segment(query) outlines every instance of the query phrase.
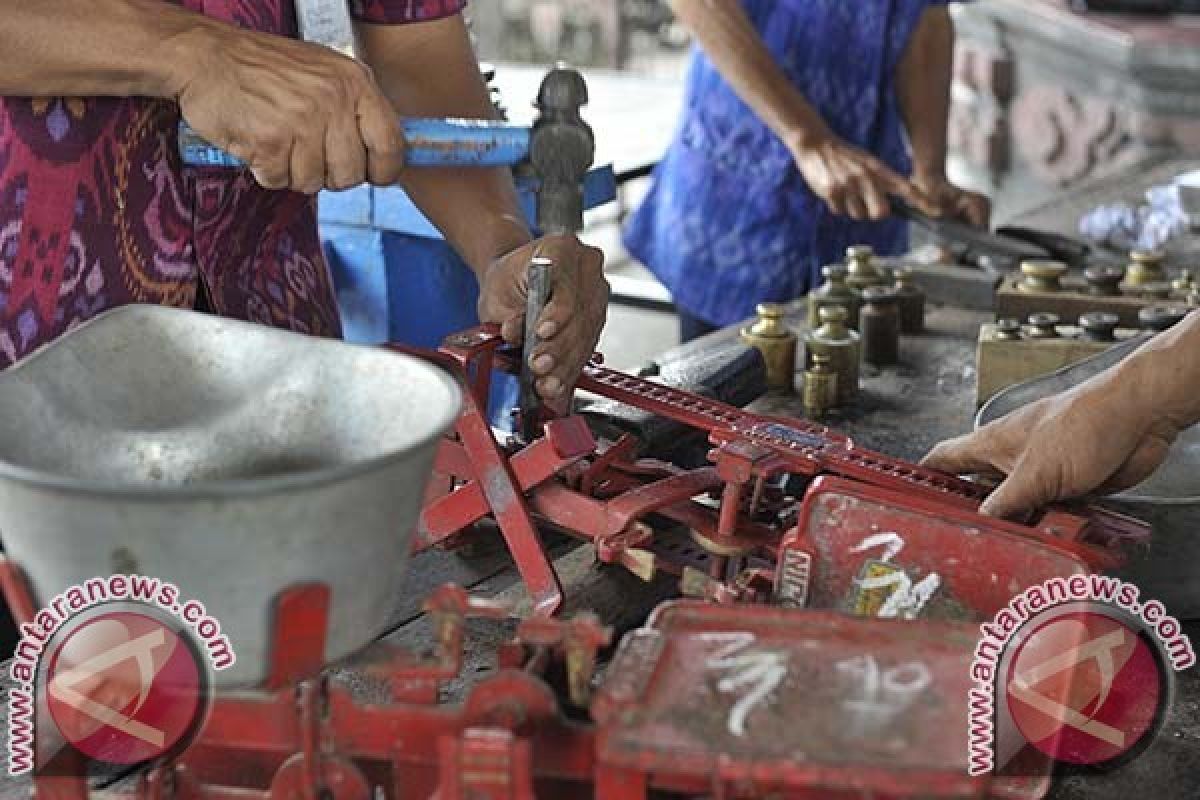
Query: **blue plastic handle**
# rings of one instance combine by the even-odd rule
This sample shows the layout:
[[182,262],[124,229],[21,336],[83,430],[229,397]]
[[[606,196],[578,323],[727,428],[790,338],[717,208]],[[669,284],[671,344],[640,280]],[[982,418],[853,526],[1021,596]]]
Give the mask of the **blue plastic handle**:
[[[527,158],[532,134],[530,128],[491,121],[479,120],[408,119],[401,123],[406,148],[405,161],[410,167],[497,167],[514,166]],[[236,168],[244,167],[243,162],[202,139],[184,122],[179,130],[179,147],[184,163],[190,166]]]

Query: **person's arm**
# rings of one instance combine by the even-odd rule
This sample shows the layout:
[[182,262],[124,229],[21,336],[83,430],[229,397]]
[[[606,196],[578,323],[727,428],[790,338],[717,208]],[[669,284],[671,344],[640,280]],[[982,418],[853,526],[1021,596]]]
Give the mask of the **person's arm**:
[[169,97],[175,61],[172,44],[182,35],[209,23],[201,16],[158,0],[94,0],[84,3],[73,0],[0,0],[0,96],[134,96]]
[[262,187],[314,193],[323,188],[347,188],[368,179],[383,184],[395,182],[403,161],[403,144],[387,101],[363,66],[326,48],[238,28],[157,0],[0,0],[0,96],[141,96],[178,100],[184,117],[200,135],[246,162]]
[[692,31],[700,47],[739,96],[788,147],[809,187],[835,212],[859,219],[881,219],[890,215],[889,194],[897,195],[919,207],[929,208],[925,198],[912,184],[875,157],[847,143],[835,135],[778,64],[736,0],[670,0],[677,18]]
[[1115,492],[1141,483],[1160,465],[1179,432],[1200,422],[1200,313],[1194,313],[1173,329],[1157,336],[1118,365],[1067,392],[1027,406],[968,435],[941,444],[925,459],[925,465],[955,473],[998,474],[1007,476],[982,506],[985,513],[1003,517],[1094,492]]
[[945,171],[955,35],[953,22],[945,4],[933,4],[925,10],[908,44],[897,71],[897,90],[913,156],[913,180],[937,207],[940,214],[963,218],[978,226],[987,226],[990,215],[990,203],[984,195],[959,189],[948,181]]
[[[575,237],[550,237],[534,243],[521,211],[509,169],[424,169],[403,171],[400,183],[477,275],[481,285],[480,316],[483,321],[501,324],[506,340],[519,342],[523,334],[527,266],[535,253],[550,258],[555,264],[551,300],[541,318],[539,335],[546,340],[534,355],[534,371],[541,376],[537,387],[547,399],[557,399],[571,386],[594,351],[607,314],[608,286],[603,274],[603,258],[599,251],[582,245]],[[360,24],[359,29],[364,55],[397,113],[402,116],[488,118],[496,116],[460,15],[436,21],[405,25]]]

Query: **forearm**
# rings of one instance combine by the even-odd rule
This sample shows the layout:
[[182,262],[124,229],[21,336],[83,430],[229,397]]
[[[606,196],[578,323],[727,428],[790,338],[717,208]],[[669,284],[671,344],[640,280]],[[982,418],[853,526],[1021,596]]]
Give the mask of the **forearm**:
[[1104,390],[1122,393],[1128,399],[1124,406],[1130,409],[1130,414],[1141,418],[1168,421],[1179,431],[1200,422],[1200,313],[1194,313],[1170,330],[1158,335],[1114,369],[1100,376],[1099,384]]
[[829,129],[817,111],[813,108],[780,67],[736,0],[671,0],[671,5],[678,19],[692,32],[701,48],[738,95],[777,136],[794,149],[811,140],[829,136]]
[[[407,26],[361,25],[360,34],[366,60],[373,68],[380,85],[402,117],[443,117],[492,118],[496,116],[460,16],[444,20]],[[481,274],[495,259],[532,240],[523,216],[509,169],[422,169],[406,170],[401,183],[415,203],[477,274]]]
[[157,0],[0,0],[0,96],[141,96],[174,97],[183,49],[182,41],[193,30],[222,25],[203,16]]
[[953,23],[945,6],[934,6],[925,11],[898,67],[897,82],[899,99],[911,146],[915,175],[927,178],[938,178],[944,175],[947,150],[947,131],[950,103],[954,41]]

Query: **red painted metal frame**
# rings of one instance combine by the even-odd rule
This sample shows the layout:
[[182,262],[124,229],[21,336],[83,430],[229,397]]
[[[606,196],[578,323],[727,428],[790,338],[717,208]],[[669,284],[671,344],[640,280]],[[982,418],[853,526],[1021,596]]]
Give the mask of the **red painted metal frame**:
[[[380,643],[352,666],[360,676],[388,686],[389,700],[382,704],[361,704],[349,689],[321,674],[330,595],[324,585],[306,585],[287,590],[278,598],[273,629],[270,681],[260,689],[218,694],[197,740],[177,759],[142,773],[128,789],[106,790],[105,796],[135,800],[366,800],[370,797],[517,800],[539,798],[576,798],[593,783],[595,730],[589,725],[567,719],[541,672],[555,659],[565,664],[571,696],[586,706],[599,651],[611,643],[611,633],[591,614],[567,621],[538,618],[520,624],[516,638],[501,649],[501,670],[475,686],[461,705],[438,704],[441,685],[460,676],[466,619],[507,617],[507,609],[471,598],[458,587],[443,587],[425,604],[436,628],[434,656],[424,659]],[[35,800],[85,800],[90,796],[83,761],[60,759],[34,777]],[[0,555],[0,585],[22,624],[30,619],[35,604],[19,569]]]
[[[662,416],[709,434],[711,467],[687,472],[664,464],[635,460],[636,443],[627,438],[605,447],[598,444],[579,417],[547,420],[542,438],[532,442],[500,441],[487,424],[484,412],[491,369],[516,369],[495,328],[482,327],[451,336],[439,354],[417,353],[453,368],[470,391],[454,435],[446,440],[438,456],[434,487],[418,528],[416,549],[451,543],[486,515],[495,519],[540,614],[552,614],[562,603],[562,590],[537,537],[538,525],[553,527],[595,544],[602,560],[622,564],[647,580],[659,571],[681,576],[685,592],[724,602],[759,599],[752,560],[773,561],[800,498],[783,498],[775,487],[788,476],[836,475],[912,498],[936,508],[974,517],[987,489],[969,482],[858,447],[848,437],[807,421],[759,415],[603,367],[598,360],[585,369],[577,388]],[[1050,509],[1024,525],[1006,523],[1008,530],[1043,540],[1050,537],[1100,571],[1120,563],[1122,545],[1148,535],[1143,524],[1099,508]],[[713,556],[704,574],[656,550],[651,516],[665,517],[694,531],[698,543]],[[693,502],[699,495],[712,497],[712,503]]]

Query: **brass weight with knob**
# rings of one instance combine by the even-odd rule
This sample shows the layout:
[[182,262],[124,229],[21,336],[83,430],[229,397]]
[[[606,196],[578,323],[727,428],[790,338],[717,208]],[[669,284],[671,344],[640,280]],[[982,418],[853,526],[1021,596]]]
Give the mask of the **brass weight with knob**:
[[794,390],[794,379],[796,367],[798,336],[790,330],[785,321],[786,309],[782,304],[764,303],[757,306],[757,321],[741,330],[741,338],[746,344],[760,350],[766,365],[768,389],[790,392]]

